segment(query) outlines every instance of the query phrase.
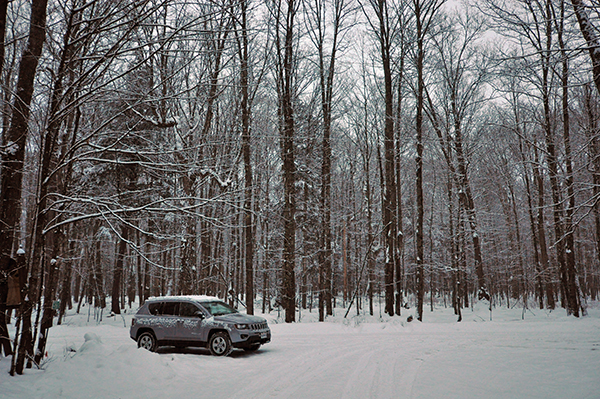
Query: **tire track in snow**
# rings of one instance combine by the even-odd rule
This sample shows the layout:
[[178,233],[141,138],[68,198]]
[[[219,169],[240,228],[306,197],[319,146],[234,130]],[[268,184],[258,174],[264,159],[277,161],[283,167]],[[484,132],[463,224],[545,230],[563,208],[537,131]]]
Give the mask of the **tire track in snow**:
[[305,398],[310,397],[333,398],[358,398],[371,397],[372,385],[377,373],[385,367],[381,364],[373,368],[373,362],[380,362],[379,359],[386,356],[385,341],[377,338],[365,340],[365,336],[342,334],[335,334],[315,337],[315,344],[308,347],[303,345],[306,349],[301,356],[288,359],[279,347],[273,347],[269,354],[273,356],[272,370],[264,371],[269,374],[267,378],[261,378],[261,383],[253,382],[245,389],[235,394],[234,398],[273,397],[282,398]]

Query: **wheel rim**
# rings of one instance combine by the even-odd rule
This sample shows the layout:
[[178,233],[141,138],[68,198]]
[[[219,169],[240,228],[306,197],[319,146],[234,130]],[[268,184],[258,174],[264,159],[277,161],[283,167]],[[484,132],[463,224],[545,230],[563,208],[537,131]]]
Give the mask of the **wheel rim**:
[[151,337],[147,335],[145,335],[140,338],[140,347],[147,350],[151,350],[151,349],[153,345],[153,341]]
[[220,336],[213,338],[212,347],[214,352],[218,354],[220,354],[224,353],[227,347],[227,344],[224,338]]

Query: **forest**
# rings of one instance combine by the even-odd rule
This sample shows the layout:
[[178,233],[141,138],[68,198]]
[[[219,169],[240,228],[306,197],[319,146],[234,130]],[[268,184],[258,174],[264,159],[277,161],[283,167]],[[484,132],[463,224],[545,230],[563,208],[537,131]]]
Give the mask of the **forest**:
[[[452,307],[459,322],[462,310],[482,300],[491,307],[560,308],[574,317],[585,316],[588,301],[596,301],[600,292],[600,95],[600,3],[596,0],[462,0],[0,0],[0,104],[1,118],[0,265],[3,290],[0,347],[13,358],[12,375],[41,360],[51,325],[61,322],[66,310],[89,305],[97,318],[119,313],[151,296],[205,294],[222,297],[251,314],[280,309],[285,322],[296,322],[298,313],[313,309],[322,322],[339,306],[358,313],[398,315],[412,307],[421,321],[428,306]],[[5,322],[16,324],[16,337],[9,337]]]

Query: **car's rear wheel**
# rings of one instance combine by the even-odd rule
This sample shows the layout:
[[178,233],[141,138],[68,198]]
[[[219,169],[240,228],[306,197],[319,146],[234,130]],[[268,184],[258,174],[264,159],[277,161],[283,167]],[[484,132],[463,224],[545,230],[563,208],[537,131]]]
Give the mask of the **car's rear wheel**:
[[141,348],[145,349],[149,351],[154,351],[156,348],[156,339],[154,335],[150,332],[145,332],[139,335],[137,342],[139,348]]
[[217,356],[226,356],[231,352],[232,348],[231,342],[229,337],[227,333],[221,331],[213,334],[209,341],[209,349],[212,355]]

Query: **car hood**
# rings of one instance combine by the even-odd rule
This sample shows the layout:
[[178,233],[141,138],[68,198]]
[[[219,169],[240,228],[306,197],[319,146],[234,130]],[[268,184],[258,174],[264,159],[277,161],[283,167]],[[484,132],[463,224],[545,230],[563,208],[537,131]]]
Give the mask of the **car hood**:
[[242,323],[249,324],[266,322],[266,319],[258,316],[249,315],[238,313],[231,313],[231,314],[216,316],[213,318],[217,321],[225,322],[230,323],[236,323],[234,324]]

